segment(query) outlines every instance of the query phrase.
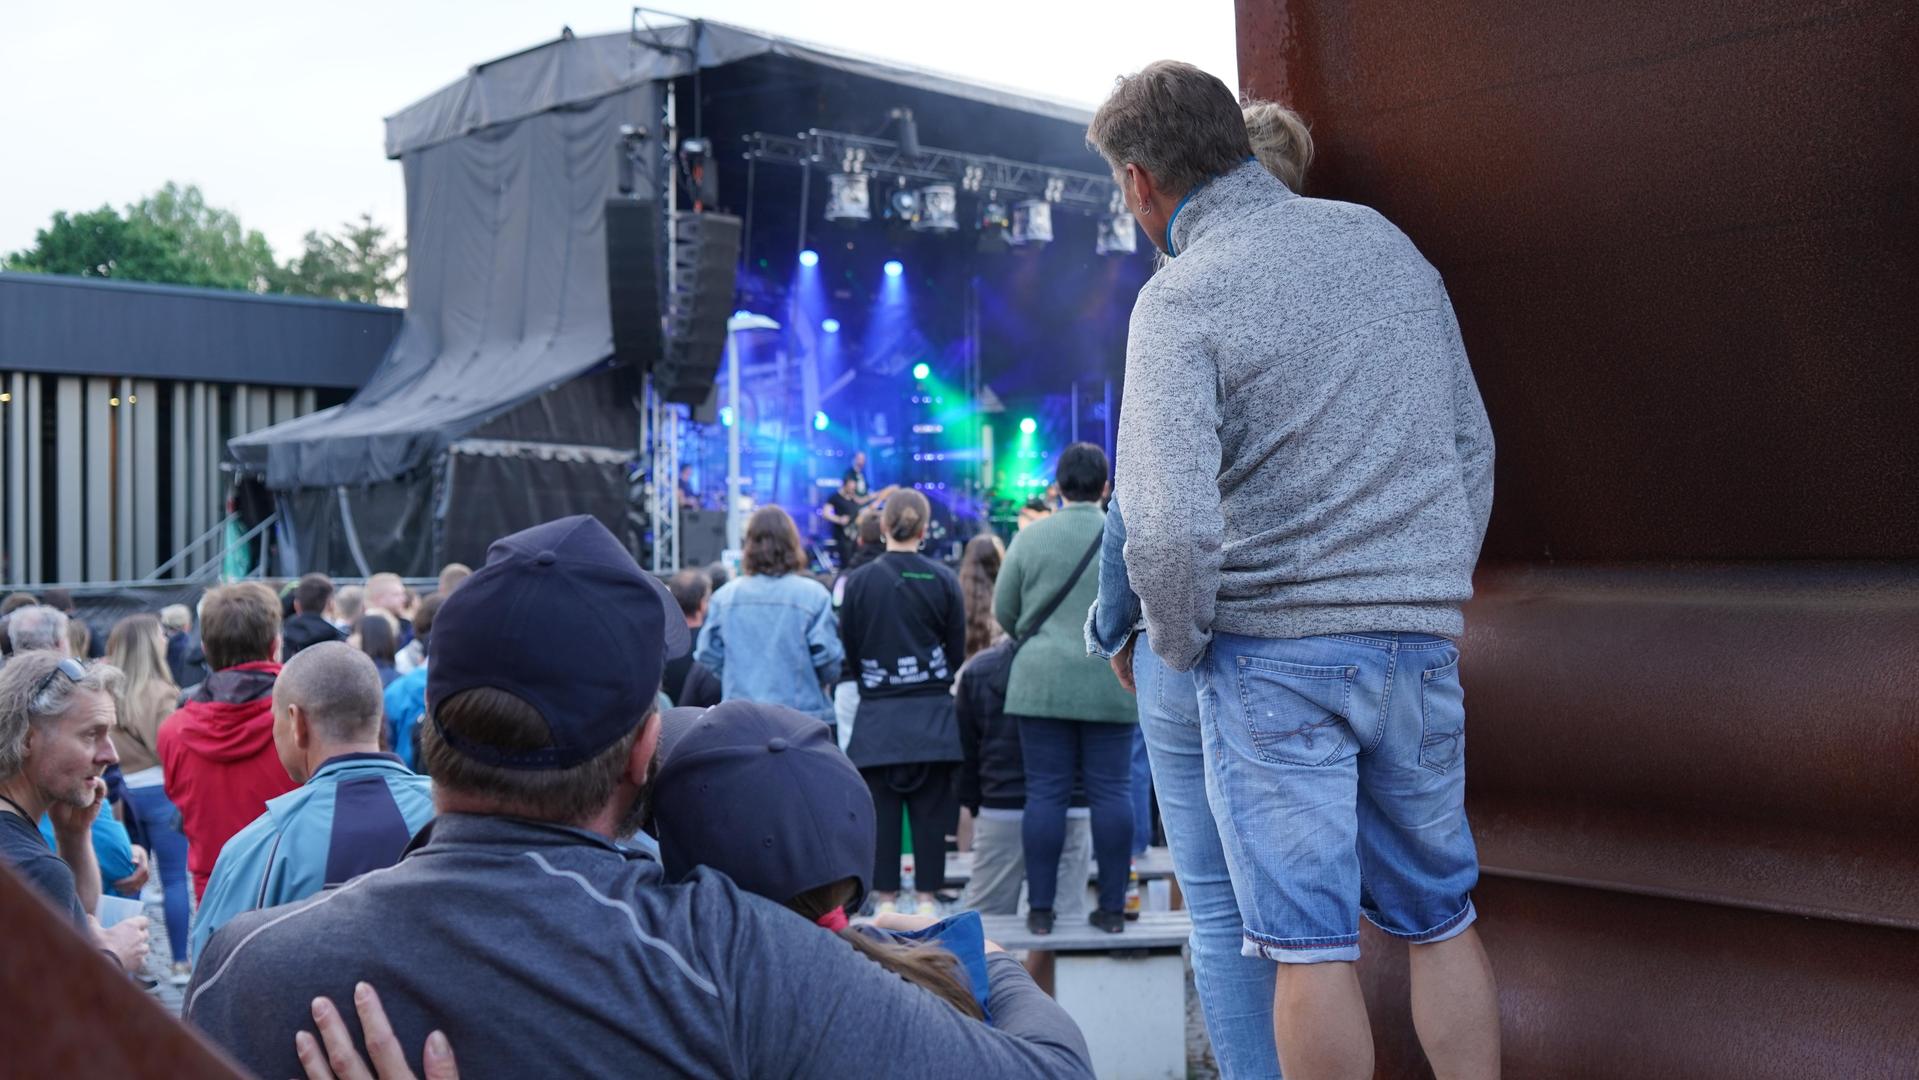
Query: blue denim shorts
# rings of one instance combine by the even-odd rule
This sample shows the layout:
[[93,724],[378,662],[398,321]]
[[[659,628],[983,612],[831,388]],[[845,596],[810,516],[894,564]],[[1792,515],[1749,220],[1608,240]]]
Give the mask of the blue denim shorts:
[[1420,634],[1364,633],[1293,639],[1264,639],[1218,633],[1195,669],[1207,759],[1206,779],[1244,925],[1242,952],[1292,964],[1357,960],[1359,914],[1387,933],[1418,944],[1440,941],[1461,933],[1476,918],[1469,894],[1479,876],[1476,851],[1464,810],[1464,709],[1457,649],[1445,639]]

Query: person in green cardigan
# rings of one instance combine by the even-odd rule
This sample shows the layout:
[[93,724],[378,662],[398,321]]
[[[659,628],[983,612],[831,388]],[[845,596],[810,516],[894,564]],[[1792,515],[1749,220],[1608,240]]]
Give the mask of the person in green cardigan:
[[[1027,924],[1034,933],[1050,933],[1067,812],[1076,776],[1083,778],[1099,875],[1099,900],[1088,921],[1106,932],[1121,932],[1133,829],[1130,765],[1137,712],[1134,698],[1120,685],[1111,667],[1086,652],[1082,630],[1085,614],[1098,595],[1098,579],[1085,555],[1098,546],[1105,522],[1100,503],[1108,489],[1108,456],[1092,443],[1075,443],[1061,452],[1055,476],[1065,507],[1019,531],[1009,549],[994,592],[995,617],[1008,633],[1024,641],[1012,664],[1004,712],[1018,718],[1026,777],[1026,805],[1022,827],[1030,909]],[[1064,589],[1069,590],[1039,626],[1044,607]]]

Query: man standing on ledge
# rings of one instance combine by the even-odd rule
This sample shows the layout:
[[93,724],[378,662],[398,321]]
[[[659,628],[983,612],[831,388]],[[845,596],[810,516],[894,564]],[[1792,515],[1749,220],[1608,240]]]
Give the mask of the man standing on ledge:
[[1213,802],[1244,923],[1243,952],[1278,962],[1273,1019],[1282,1072],[1290,1080],[1371,1076],[1373,1042],[1356,972],[1359,914],[1409,944],[1414,1025],[1438,1077],[1494,1077],[1500,1061],[1497,1004],[1491,968],[1473,928],[1477,857],[1463,807],[1463,702],[1455,644],[1492,498],[1492,436],[1442,280],[1403,234],[1370,208],[1297,196],[1255,162],[1239,104],[1224,83],[1188,64],[1162,61],[1121,80],[1088,129],[1142,229],[1172,260],[1142,288],[1130,324],[1116,486],[1128,520],[1125,562],[1142,605],[1151,648],[1173,669],[1195,671]]

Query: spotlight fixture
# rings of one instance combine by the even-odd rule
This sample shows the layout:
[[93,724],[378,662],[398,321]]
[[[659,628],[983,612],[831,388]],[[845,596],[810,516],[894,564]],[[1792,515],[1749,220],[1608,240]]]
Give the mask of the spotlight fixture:
[[1008,242],[1015,245],[1048,244],[1054,238],[1051,217],[1051,203],[1041,200],[1025,200],[1014,206]]
[[1011,223],[1010,211],[1007,203],[999,198],[995,191],[981,205],[979,226],[982,232],[1007,229]]
[[1137,234],[1135,220],[1129,212],[1121,211],[1099,219],[1096,238],[1096,253],[1100,255],[1114,254],[1131,255],[1137,251]]
[[829,427],[829,417],[822,411],[816,411],[812,421],[812,425],[815,430],[824,431]]
[[811,249],[807,249],[801,251],[798,257],[800,265],[809,268],[817,266],[819,260],[819,256],[817,252]]
[[905,186],[905,179],[901,177],[898,185],[888,198],[888,215],[915,224],[921,216],[921,199],[920,192]]
[[823,320],[821,324],[821,330],[825,333],[830,334],[834,334],[838,333],[841,327],[840,322],[836,319],[830,317]]
[[842,172],[829,176],[829,192],[825,214],[827,221],[865,221],[871,219],[870,194],[866,174]]
[[1035,419],[1031,417],[1027,417],[1020,420],[1019,427],[1022,434],[1029,435],[1033,435],[1037,429],[1037,425]]
[[890,278],[900,278],[903,274],[903,264],[898,260],[888,260],[883,267],[885,275]]
[[915,364],[912,370],[912,374],[916,380],[924,380],[930,376],[930,366],[924,362],[920,362]]
[[919,231],[949,232],[958,229],[957,210],[957,192],[951,184],[933,184],[922,188],[919,193],[919,215],[912,223],[912,228]]

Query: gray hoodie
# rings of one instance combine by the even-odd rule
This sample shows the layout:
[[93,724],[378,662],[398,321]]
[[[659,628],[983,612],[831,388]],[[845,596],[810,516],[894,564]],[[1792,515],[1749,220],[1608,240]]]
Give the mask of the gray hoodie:
[[1491,505],[1493,438],[1443,282],[1407,238],[1379,214],[1360,205],[1299,197],[1250,161],[1194,192],[1173,222],[1175,258],[1143,287],[1131,317],[1118,445],[1117,493],[1127,510],[1125,560],[1156,653],[1177,670],[1191,669],[1216,631],[1274,639],[1371,630],[1457,636]]

